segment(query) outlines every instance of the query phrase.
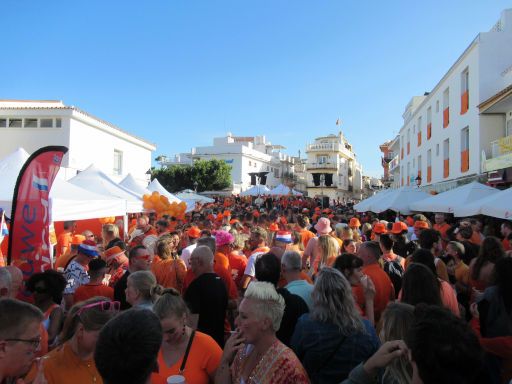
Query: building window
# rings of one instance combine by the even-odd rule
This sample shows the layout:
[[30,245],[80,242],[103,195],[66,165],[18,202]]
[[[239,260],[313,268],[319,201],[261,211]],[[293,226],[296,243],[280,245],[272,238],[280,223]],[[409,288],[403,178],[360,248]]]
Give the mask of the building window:
[[252,166],[252,162],[250,160],[249,162],[249,166]]
[[0,119],[0,128],[6,128],[7,126],[7,119]]
[[467,67],[462,73],[461,76],[461,115],[466,113],[468,111],[469,103],[469,71]]
[[422,176],[422,159],[421,155],[418,156],[417,165],[417,175],[421,180]]
[[[512,119],[510,119],[506,121],[505,136],[509,136],[512,135]],[[0,126],[1,128],[1,123]]]
[[43,128],[52,128],[53,126],[53,119],[49,119],[45,118],[47,119],[40,119],[40,127]]
[[27,128],[37,128],[38,124],[38,120],[36,119],[24,119],[24,127]]
[[113,174],[116,175],[122,175],[122,174],[123,152],[119,150],[114,150],[114,159]]
[[432,131],[432,122],[431,124],[432,118],[432,110],[430,106],[427,110],[427,140],[430,140]]
[[417,141],[417,145],[418,147],[421,146],[422,140],[422,118],[421,115],[418,119],[418,124]]
[[449,155],[450,148],[449,143],[449,139],[445,139],[443,143],[443,177],[446,178],[449,176],[449,171],[450,167],[449,160],[450,156]]
[[56,128],[61,128],[62,124],[62,122],[61,118],[57,118],[55,119],[56,125],[55,123]]
[[448,126],[450,121],[449,110],[449,88],[447,88],[443,93],[443,128],[449,127]]
[[439,113],[439,104],[440,104],[438,99],[436,102],[436,113]]
[[22,126],[22,119],[9,119],[9,127],[12,128],[21,128]]
[[327,156],[323,155],[319,156],[318,155],[317,160],[318,164],[326,164],[327,162]]
[[431,159],[431,152],[430,148],[427,152],[427,182],[431,182],[432,178],[432,174]]
[[469,170],[469,127],[467,127],[461,130],[461,172],[465,172]]

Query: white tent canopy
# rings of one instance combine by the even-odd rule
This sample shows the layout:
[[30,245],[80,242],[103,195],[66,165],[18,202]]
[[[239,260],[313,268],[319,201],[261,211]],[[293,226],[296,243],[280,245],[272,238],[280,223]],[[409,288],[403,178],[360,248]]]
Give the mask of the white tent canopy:
[[453,213],[457,208],[461,208],[475,201],[488,196],[494,195],[500,191],[496,189],[475,181],[439,194],[411,204],[410,206],[413,211],[430,212],[436,212]]
[[170,203],[174,202],[179,203],[183,200],[179,198],[173,194],[169,192],[161,185],[159,181],[156,178],[152,180],[152,181],[147,187],[147,189],[151,192],[158,192],[159,194],[167,197]]
[[430,195],[414,187],[402,187],[387,194],[377,201],[370,204],[369,210],[376,213],[380,213],[389,209],[403,214],[410,214],[411,210],[410,205],[415,202],[428,198]]
[[130,213],[143,212],[142,199],[132,192],[116,183],[105,174],[93,165],[92,165],[69,180],[70,183],[93,192],[99,194],[126,200],[126,212]]
[[137,195],[142,198],[143,194],[151,194],[151,191],[150,191],[145,187],[135,180],[135,179],[131,173],[130,173],[118,184],[125,188],[131,191]]
[[512,220],[512,207],[511,203],[512,199],[512,188],[505,189],[507,190],[500,191],[484,198],[477,200],[472,203],[455,208],[454,215],[460,217],[471,216],[481,214],[498,218]]
[[52,217],[52,221],[82,220],[96,218],[115,216],[123,216],[126,212],[126,200],[94,193],[63,180],[57,177],[54,181],[50,193]]
[[300,196],[303,194],[299,192],[292,189],[292,190],[287,186],[284,185],[284,184],[280,184],[269,192],[272,195],[290,195],[290,193],[296,196]]
[[387,195],[393,191],[395,190],[391,189],[387,189],[382,191],[381,191],[370,197],[354,205],[354,209],[358,212],[365,212],[370,210],[370,208],[371,204],[376,202]]
[[[50,193],[52,220],[57,221],[90,219],[91,218],[114,216],[120,216],[126,214],[126,202],[124,199],[114,198],[94,193],[69,183],[63,180],[57,176],[51,188]],[[29,159],[29,155],[23,148],[18,148],[17,150],[0,161],[0,206],[5,212],[7,216],[11,217],[12,200],[16,181],[19,173],[24,163]]]
[[270,189],[264,185],[254,185],[254,186],[240,193],[241,196],[253,196],[266,195],[270,195],[271,193]]
[[187,189],[177,193],[177,197],[187,202],[187,206],[189,202],[193,202],[194,203],[199,202],[203,204],[209,203],[213,203],[215,200],[211,198],[204,196],[200,195],[189,189]]

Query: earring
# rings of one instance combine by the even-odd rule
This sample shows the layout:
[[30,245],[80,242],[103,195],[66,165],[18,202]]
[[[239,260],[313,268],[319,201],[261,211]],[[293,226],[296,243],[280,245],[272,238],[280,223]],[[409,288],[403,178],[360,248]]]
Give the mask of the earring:
[[185,334],[186,330],[186,326],[184,325],[183,324],[182,333],[182,338]]

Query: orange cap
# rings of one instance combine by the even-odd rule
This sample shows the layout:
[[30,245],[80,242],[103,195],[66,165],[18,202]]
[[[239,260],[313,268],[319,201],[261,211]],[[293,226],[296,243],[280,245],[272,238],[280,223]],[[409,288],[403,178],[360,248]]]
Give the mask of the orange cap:
[[85,236],[78,234],[77,235],[73,235],[71,240],[71,244],[74,245],[78,245],[82,244],[82,242],[86,240]]
[[392,228],[391,233],[396,234],[400,234],[404,231],[408,231],[408,229],[407,225],[403,222],[399,221],[401,222],[397,222],[393,223],[393,227]]
[[271,223],[269,227],[269,230],[273,232],[275,232],[279,231],[279,227],[277,223]]
[[424,221],[419,220],[414,223],[414,228],[421,229],[429,229],[429,227],[428,223]]
[[383,234],[387,232],[385,224],[378,222],[380,223],[376,223],[373,229],[373,232],[376,234]]
[[201,232],[199,228],[195,226],[193,226],[189,228],[187,232],[188,237],[195,238],[199,238],[201,234]]
[[121,255],[126,251],[122,250],[119,246],[115,246],[106,250],[104,253],[105,260],[108,261],[111,259]]
[[362,225],[357,217],[352,217],[349,222],[349,227],[354,228],[359,227]]

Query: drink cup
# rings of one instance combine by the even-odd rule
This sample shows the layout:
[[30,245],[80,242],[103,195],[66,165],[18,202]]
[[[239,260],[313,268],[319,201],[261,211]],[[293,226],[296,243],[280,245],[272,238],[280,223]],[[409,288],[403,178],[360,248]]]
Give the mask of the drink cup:
[[167,384],[186,384],[186,381],[184,376],[180,375],[172,375],[167,378]]

